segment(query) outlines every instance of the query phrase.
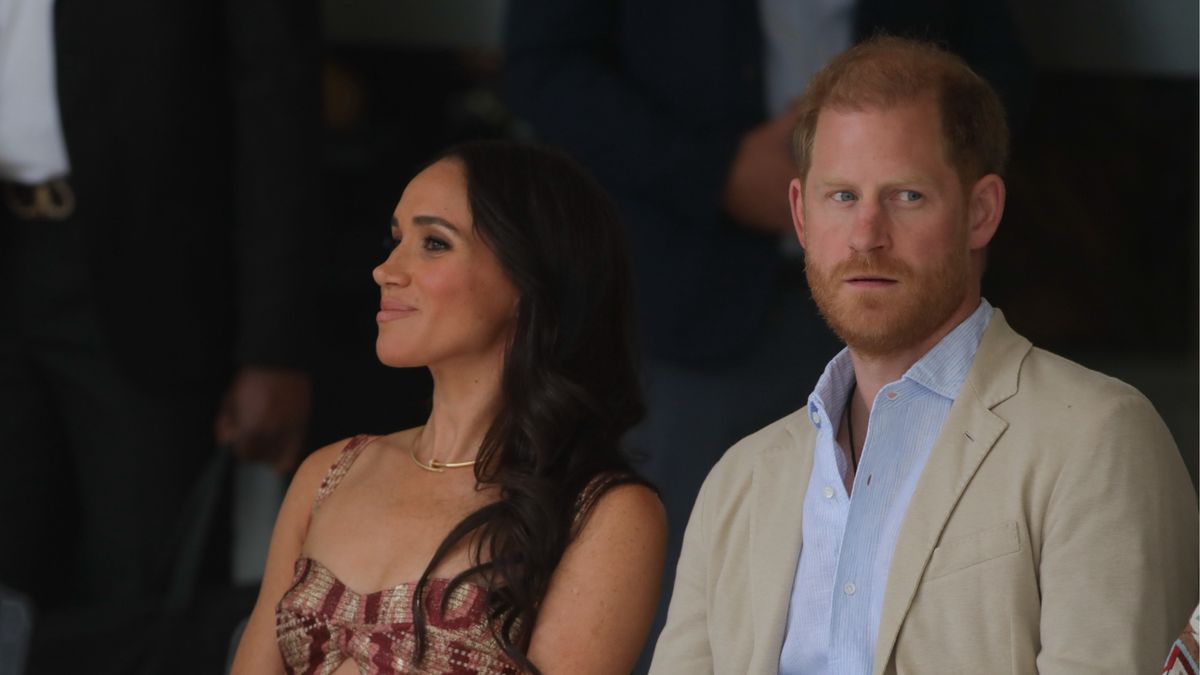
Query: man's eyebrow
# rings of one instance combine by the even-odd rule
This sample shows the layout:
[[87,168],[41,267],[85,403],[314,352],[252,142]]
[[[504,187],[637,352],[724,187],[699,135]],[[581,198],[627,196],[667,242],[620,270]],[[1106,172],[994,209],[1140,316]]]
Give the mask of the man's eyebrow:
[[[413,224],[421,226],[441,226],[457,234],[461,234],[459,228],[452,223],[444,219],[437,216],[423,215],[413,216]],[[391,228],[396,228],[400,227],[400,222],[394,215],[390,222]]]

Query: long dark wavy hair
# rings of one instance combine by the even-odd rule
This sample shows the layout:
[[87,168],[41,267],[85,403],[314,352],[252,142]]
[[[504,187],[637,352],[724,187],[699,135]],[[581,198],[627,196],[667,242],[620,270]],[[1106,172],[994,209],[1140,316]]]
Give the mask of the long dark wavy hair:
[[[465,170],[468,199],[475,231],[496,257],[519,294],[514,330],[504,358],[500,409],[483,439],[474,471],[478,483],[499,487],[500,499],[473,512],[454,527],[438,547],[416,587],[414,597],[415,659],[420,664],[426,649],[425,593],[430,572],[459,541],[469,541],[472,566],[453,578],[443,597],[443,610],[452,590],[470,579],[481,579],[487,590],[487,610],[498,645],[524,670],[539,672],[525,655],[539,608],[555,568],[598,495],[592,487],[642,481],[633,474],[619,444],[622,436],[644,413],[637,377],[629,263],[622,227],[612,202],[589,174],[564,154],[547,148],[504,141],[481,141],[455,146],[438,159],[458,162]],[[597,476],[618,479],[592,482]]]

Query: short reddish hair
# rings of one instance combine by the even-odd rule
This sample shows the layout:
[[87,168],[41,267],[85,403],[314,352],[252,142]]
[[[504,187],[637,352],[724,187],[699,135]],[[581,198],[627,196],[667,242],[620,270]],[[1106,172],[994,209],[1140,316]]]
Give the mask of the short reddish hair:
[[931,43],[885,35],[870,38],[836,57],[813,77],[799,102],[799,120],[793,134],[793,149],[801,180],[805,179],[809,170],[817,122],[822,110],[854,111],[889,108],[931,96],[939,110],[948,159],[966,185],[987,174],[1003,174],[1008,155],[1009,134],[1003,107],[994,90],[959,57]]

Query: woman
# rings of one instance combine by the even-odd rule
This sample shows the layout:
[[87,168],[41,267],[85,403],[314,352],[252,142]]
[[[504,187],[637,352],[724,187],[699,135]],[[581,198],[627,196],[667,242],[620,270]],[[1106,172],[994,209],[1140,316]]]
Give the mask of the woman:
[[456,672],[471,673],[628,673],[650,627],[658,595],[666,536],[664,511],[654,492],[633,476],[619,451],[619,438],[642,414],[634,367],[627,258],[614,208],[596,184],[571,161],[554,152],[505,142],[479,142],[453,149],[409,182],[392,217],[394,249],[373,274],[382,294],[376,354],[389,367],[428,366],[434,381],[432,411],[425,426],[375,438],[358,437],[319,449],[298,470],[278,517],[260,593],[234,663],[233,673],[307,672],[326,673]]

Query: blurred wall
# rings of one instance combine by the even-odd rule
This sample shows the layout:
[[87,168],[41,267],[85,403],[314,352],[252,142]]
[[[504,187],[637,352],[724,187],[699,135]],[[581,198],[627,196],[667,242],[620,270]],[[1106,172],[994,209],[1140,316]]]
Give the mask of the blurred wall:
[[1011,0],[1010,4],[1036,65],[1042,68],[1075,72],[1196,77],[1198,70],[1200,4],[1193,0]]
[[439,47],[464,48],[499,47],[501,42],[501,25],[506,3],[502,0],[350,0],[323,0],[325,31],[327,39],[338,42],[349,42],[361,44],[389,44],[420,48]]
[[[1196,76],[1198,69],[1198,24],[1200,20],[1200,3],[1189,0],[1009,0],[1036,64],[1045,69],[1091,72]],[[327,37],[340,42],[399,44],[420,47],[499,47],[501,40],[500,26],[506,2],[499,0],[323,0]]]

